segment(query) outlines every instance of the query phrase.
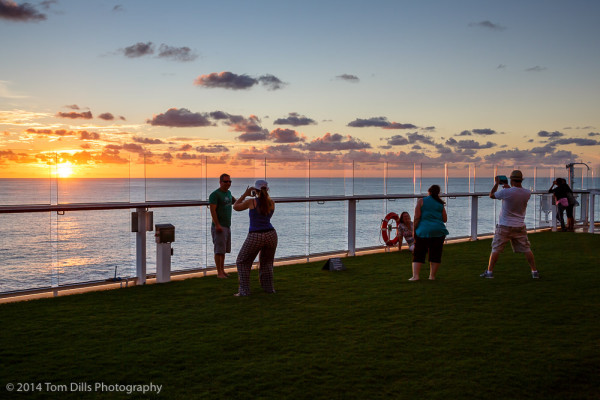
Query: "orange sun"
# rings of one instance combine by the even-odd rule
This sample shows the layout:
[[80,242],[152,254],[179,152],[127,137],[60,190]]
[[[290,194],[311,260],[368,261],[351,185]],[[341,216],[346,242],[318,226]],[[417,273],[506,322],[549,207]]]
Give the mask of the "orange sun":
[[65,162],[57,165],[57,176],[60,178],[66,178],[70,177],[73,173],[74,172],[73,167],[73,165],[69,162]]

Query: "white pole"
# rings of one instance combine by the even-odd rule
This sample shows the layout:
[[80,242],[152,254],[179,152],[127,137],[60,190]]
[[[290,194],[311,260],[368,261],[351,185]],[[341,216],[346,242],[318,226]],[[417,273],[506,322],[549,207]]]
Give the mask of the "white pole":
[[351,199],[353,200],[349,200],[348,211],[348,256],[355,256],[356,242],[356,199]]
[[478,218],[478,197],[476,196],[471,196],[471,240],[474,241],[478,239],[477,236],[478,236],[477,232]]
[[146,216],[147,212],[146,212],[145,208],[137,208],[138,228],[136,235],[136,275],[138,279],[137,282],[138,285],[142,285],[146,283]]

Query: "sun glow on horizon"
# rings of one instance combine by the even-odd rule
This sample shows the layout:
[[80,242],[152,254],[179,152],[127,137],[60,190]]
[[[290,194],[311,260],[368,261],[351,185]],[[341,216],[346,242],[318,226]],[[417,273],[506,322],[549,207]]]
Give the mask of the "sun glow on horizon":
[[69,162],[62,162],[64,163],[59,163],[56,167],[56,175],[60,178],[68,178],[72,176],[74,172],[74,170],[73,165]]

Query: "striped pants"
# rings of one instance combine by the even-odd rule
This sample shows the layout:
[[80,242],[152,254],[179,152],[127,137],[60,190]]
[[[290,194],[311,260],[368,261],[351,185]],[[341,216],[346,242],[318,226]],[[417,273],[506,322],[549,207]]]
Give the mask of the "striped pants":
[[268,293],[274,293],[273,276],[273,263],[278,241],[277,234],[275,230],[264,232],[249,232],[247,237],[242,247],[239,252],[236,262],[239,280],[239,294],[242,296],[250,295],[250,275],[252,264],[260,251],[259,262],[259,278],[262,289]]

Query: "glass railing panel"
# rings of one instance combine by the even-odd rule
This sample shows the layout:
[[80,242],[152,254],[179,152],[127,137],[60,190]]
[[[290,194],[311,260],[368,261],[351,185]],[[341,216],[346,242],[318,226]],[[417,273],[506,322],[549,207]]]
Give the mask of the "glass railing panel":
[[50,221],[50,213],[18,213],[16,214],[1,214],[2,222],[0,226],[0,258],[2,262],[0,266],[0,293],[10,291],[47,287],[52,286],[52,276],[53,272]]
[[337,196],[352,195],[353,191],[352,180],[352,171],[353,173],[352,163],[341,163],[333,161],[315,161],[311,160],[309,163],[309,196]]
[[420,165],[420,172],[419,170],[420,180],[418,176],[417,178],[419,181],[417,183],[420,188],[420,193],[425,194],[427,193],[429,188],[433,185],[440,185],[441,193],[445,193],[446,181],[446,174],[445,165],[442,163],[424,163]]
[[414,174],[414,163],[387,163],[386,184],[386,190],[387,194],[413,194],[414,186],[413,176]]
[[51,200],[51,187],[56,179],[49,178],[0,178],[0,186],[3,190],[0,190],[0,205],[12,205],[35,204],[50,204]]
[[386,184],[386,167],[385,163],[379,162],[354,162],[353,187],[353,195],[380,195],[385,194]]
[[495,166],[490,164],[477,164],[473,167],[472,174],[473,192],[489,192],[494,184],[494,179],[496,172]]
[[470,236],[471,220],[470,201],[470,197],[442,197],[446,204],[445,206],[448,218],[446,225],[449,232],[448,238],[465,237]]
[[[447,172],[447,188],[446,193],[467,193],[471,190],[470,173],[470,165],[465,163],[448,163],[445,168]],[[442,186],[442,192],[444,189]]]
[[57,282],[52,282],[61,285],[109,279],[116,277],[130,277],[135,276],[135,247],[131,247],[131,236],[136,235],[131,232],[131,217],[130,210],[73,211],[59,214],[57,218],[57,249],[56,276]]
[[174,161],[170,158],[165,159],[161,154],[148,154],[144,156],[145,168],[145,197],[146,201],[189,200],[201,200],[205,189],[204,175],[205,167],[205,157],[194,154],[188,159]]
[[[385,245],[381,235],[381,229],[382,221],[386,215],[386,212],[382,211],[382,200],[359,200],[356,205],[356,248],[362,248],[380,246]],[[395,210],[394,210],[399,216],[401,212]],[[396,231],[391,234],[395,235]],[[395,205],[397,202],[391,203]]]
[[326,252],[347,250],[347,229],[348,225],[347,221],[348,205],[348,201],[327,201],[325,202],[311,202],[309,208],[310,221],[309,230],[309,250],[310,254],[316,254]]
[[271,220],[271,222],[277,232],[278,238],[278,245],[276,253],[276,258],[303,257],[307,255],[307,249],[309,245],[307,233],[309,226],[307,211],[309,208],[308,203],[280,203],[276,205],[275,212]]
[[498,214],[501,206],[500,201],[492,199],[487,196],[483,196],[478,198],[478,218],[477,227],[478,235],[484,235],[489,234],[495,232],[495,226],[497,222],[498,218]]
[[116,156],[113,163],[93,164],[84,159],[80,162],[76,154],[58,153],[56,157],[56,163],[52,168],[52,175],[56,188],[56,204],[83,203],[122,202],[130,201],[129,178],[130,159],[125,157]]
[[[159,208],[153,209],[153,216],[154,224],[172,224],[175,228],[175,241],[170,245],[173,250],[173,255],[171,259],[171,271],[182,271],[202,268],[206,267],[207,258],[214,264],[210,226],[205,224],[204,219],[208,209],[205,207],[169,207],[167,208]],[[147,273],[150,274],[156,273],[157,246],[153,232],[149,232],[147,239]],[[211,250],[210,257],[206,257],[207,248]],[[207,243],[211,243],[211,247],[207,247]],[[229,256],[227,261],[233,262]],[[239,240],[239,231],[236,239]]]
[[267,160],[266,177],[270,187],[270,193],[271,197],[307,197],[309,188],[309,179],[308,160],[293,161],[277,160]]

